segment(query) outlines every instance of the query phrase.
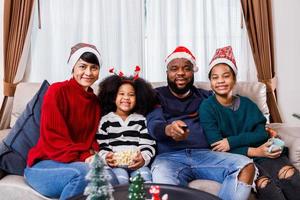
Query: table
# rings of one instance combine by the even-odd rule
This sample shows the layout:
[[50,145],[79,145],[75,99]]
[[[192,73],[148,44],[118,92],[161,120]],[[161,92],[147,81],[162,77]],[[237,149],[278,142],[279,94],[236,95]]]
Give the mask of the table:
[[[169,198],[167,199],[170,200],[219,200],[220,198],[209,193],[202,191],[190,188],[172,185],[165,184],[161,184],[145,183],[146,195],[146,199],[151,199],[151,194],[148,192],[151,185],[159,185],[160,187],[160,196],[162,197],[163,194],[167,193]],[[128,185],[119,185],[114,187],[114,190],[113,195],[115,200],[124,200],[128,199]],[[78,195],[70,199],[71,200],[85,200],[86,196],[82,195]]]

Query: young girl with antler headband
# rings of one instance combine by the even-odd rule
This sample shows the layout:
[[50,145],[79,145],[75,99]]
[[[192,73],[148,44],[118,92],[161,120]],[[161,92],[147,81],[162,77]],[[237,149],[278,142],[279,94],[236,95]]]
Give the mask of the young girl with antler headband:
[[129,77],[124,76],[122,72],[117,73],[112,67],[109,71],[114,74],[108,77],[101,82],[99,86],[99,93],[98,97],[102,108],[103,114],[96,137],[100,147],[100,151],[99,154],[117,177],[120,184],[127,184],[130,176],[134,176],[138,171],[147,183],[152,181],[152,176],[150,170],[147,166],[155,154],[155,142],[148,133],[146,125],[145,116],[155,104],[155,94],[150,84],[138,76],[140,70],[140,66],[136,66],[134,75]]

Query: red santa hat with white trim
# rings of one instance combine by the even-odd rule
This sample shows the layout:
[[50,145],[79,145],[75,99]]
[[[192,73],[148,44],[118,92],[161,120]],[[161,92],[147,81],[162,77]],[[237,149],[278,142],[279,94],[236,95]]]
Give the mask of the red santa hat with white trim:
[[193,64],[193,68],[194,72],[198,71],[198,68],[196,64],[196,59],[194,55],[193,55],[189,49],[183,46],[178,46],[165,60],[166,66],[173,60],[179,58],[184,58],[188,60]]
[[208,72],[210,73],[213,67],[218,64],[222,63],[226,64],[232,69],[236,76],[237,74],[237,67],[233,52],[232,48],[231,46],[227,46],[222,48],[217,49],[209,65],[209,70]]
[[70,56],[69,57],[68,62],[68,66],[70,69],[74,69],[73,68],[83,53],[89,52],[95,54],[97,58],[99,63],[99,67],[101,67],[102,63],[102,60],[101,55],[95,46],[90,44],[84,43],[79,43],[77,44],[71,48]]

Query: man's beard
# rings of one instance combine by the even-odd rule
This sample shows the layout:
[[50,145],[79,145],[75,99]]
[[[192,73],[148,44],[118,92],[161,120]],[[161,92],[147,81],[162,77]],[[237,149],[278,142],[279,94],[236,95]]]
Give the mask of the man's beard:
[[181,95],[187,93],[192,87],[194,83],[194,76],[193,76],[190,82],[188,82],[186,86],[183,88],[178,88],[175,82],[174,82],[169,79],[169,77],[167,77],[167,80],[169,88],[175,93]]

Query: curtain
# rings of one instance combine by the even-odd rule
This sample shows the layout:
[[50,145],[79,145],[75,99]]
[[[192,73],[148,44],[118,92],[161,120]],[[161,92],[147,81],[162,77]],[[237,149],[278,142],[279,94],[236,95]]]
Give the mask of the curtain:
[[16,86],[22,79],[24,74],[28,59],[30,43],[30,38],[31,28],[30,21],[32,13],[33,8],[34,0],[6,0],[4,3],[3,32],[3,42],[4,64],[4,80],[3,85],[4,97],[1,108],[0,115],[0,129],[7,128],[9,125],[10,119],[10,115],[12,107],[13,98]]
[[27,69],[25,81],[41,82],[44,78],[51,82],[60,81],[70,77],[71,71],[65,67],[71,46],[78,42],[88,42],[96,45],[103,57],[104,64],[100,72],[100,79],[108,75],[108,67],[113,66],[128,75],[132,75],[135,65],[140,65],[142,69],[141,76],[149,81],[166,81],[164,62],[165,57],[179,44],[188,46],[197,57],[200,70],[196,75],[196,80],[207,80],[207,71],[208,64],[216,48],[231,44],[238,62],[239,70],[238,80],[256,81],[256,71],[246,30],[241,27],[241,9],[239,0],[148,0],[129,0],[108,0],[92,0],[88,1],[74,0],[42,0],[40,5],[41,15],[41,29],[38,28],[38,16],[36,11],[32,36],[32,67]]
[[271,117],[270,121],[273,122],[282,122],[282,121],[276,99],[276,79],[274,67],[274,52],[272,20],[271,0],[241,0],[241,3],[246,24],[253,55],[257,70],[257,76],[259,81],[265,83],[267,87],[267,102],[270,112]]
[[216,49],[222,47],[229,45],[233,47],[234,54],[236,58],[239,72],[237,79],[244,81],[257,81],[256,76],[256,71],[248,39],[246,30],[242,25],[242,17],[240,4],[240,0],[166,0],[162,1],[154,0],[146,0],[146,16],[145,47],[146,79],[153,81],[166,81],[166,67],[164,63],[165,58],[169,54],[179,45],[183,45],[189,48],[195,55],[199,69],[195,76],[195,80],[202,81],[208,81],[208,65],[214,54]]
[[67,61],[70,52],[71,46],[79,42],[92,43],[97,47],[103,58],[103,66],[100,71],[100,79],[108,75],[108,68],[112,66],[128,75],[133,74],[135,65],[143,65],[143,44],[142,40],[143,36],[142,22],[143,18],[143,1],[139,0],[91,0],[87,1],[77,0],[45,0],[40,1],[41,21],[41,29],[38,28],[38,13],[35,11],[32,39],[32,63],[31,67],[27,69],[24,81],[29,81],[40,82],[46,79],[50,82],[62,81],[71,77],[71,69],[67,69]]
[[[4,75],[3,52],[3,14],[4,8],[3,10],[4,5],[4,1],[0,1],[0,13],[3,13],[0,16],[0,48],[0,112],[1,110],[1,108],[2,102],[4,98],[3,91],[3,79]],[[0,121],[1,119],[1,113],[0,114]]]

